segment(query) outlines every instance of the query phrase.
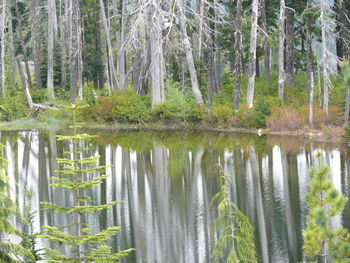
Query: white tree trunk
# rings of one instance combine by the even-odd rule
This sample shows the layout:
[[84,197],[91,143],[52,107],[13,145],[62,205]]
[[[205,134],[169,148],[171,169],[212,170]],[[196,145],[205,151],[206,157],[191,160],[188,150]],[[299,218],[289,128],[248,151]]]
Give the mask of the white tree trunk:
[[[306,42],[307,48],[307,80],[309,95],[309,122],[312,127],[313,123],[313,113],[314,93],[314,87],[313,66],[313,61],[312,56],[313,58],[312,47],[312,22],[311,17],[309,17],[307,23],[307,38]],[[308,0],[307,7],[308,8],[312,8],[312,0]]]
[[235,78],[234,99],[234,106],[235,110],[239,110],[240,100],[241,83],[242,65],[242,44],[243,46],[242,39],[242,6],[243,0],[237,0],[236,16],[235,41]]
[[0,75],[1,79],[0,84],[1,85],[0,88],[1,97],[5,97],[5,53],[5,29],[6,9],[6,0],[3,0],[2,3],[1,8],[2,10],[0,20]]
[[56,8],[55,0],[48,0],[48,33],[47,60],[47,88],[50,100],[54,100],[54,71],[53,67],[54,63],[54,46],[55,22],[56,16],[55,12]]
[[123,0],[121,2],[121,8],[120,29],[118,42],[119,44],[118,59],[118,73],[119,77],[118,88],[120,90],[124,90],[127,86],[127,82],[126,65],[125,61],[126,61],[125,39],[125,35],[126,19],[125,15],[126,9],[126,2],[127,1]]
[[151,20],[151,27],[149,39],[150,43],[151,55],[151,77],[152,99],[152,106],[161,103],[165,101],[164,78],[164,59],[163,55],[162,34],[162,17],[160,9],[160,4],[157,0],[152,9],[150,18]]
[[327,43],[327,28],[326,30],[327,24],[326,15],[327,9],[327,5],[324,0],[320,0],[320,21],[321,25],[322,47],[322,65],[323,79],[324,89],[323,104],[323,108],[326,113],[328,113],[329,95],[330,80],[329,77],[328,65],[329,61]]
[[179,16],[178,16],[180,28],[182,35],[183,42],[185,50],[186,58],[188,67],[190,74],[192,87],[192,91],[195,97],[197,104],[202,105],[204,104],[201,92],[199,88],[198,80],[194,62],[192,48],[189,37],[188,36],[186,28],[186,18],[183,3],[178,0],[177,2],[179,10]]
[[279,26],[279,48],[278,57],[279,55],[278,62],[279,73],[278,78],[278,95],[281,102],[281,104],[283,104],[284,98],[284,89],[285,81],[286,75],[285,77],[284,62],[284,55],[285,35],[285,2],[284,0],[280,0],[280,5]]
[[249,108],[253,108],[254,92],[255,85],[256,67],[256,59],[257,37],[257,31],[258,19],[259,1],[257,0],[253,0],[252,5],[251,23],[250,46],[249,64],[248,75],[247,97],[247,103]]
[[33,48],[34,63],[35,73],[36,87],[39,89],[43,88],[42,87],[41,72],[40,68],[41,66],[41,59],[40,61],[41,56],[40,51],[40,23],[41,18],[40,5],[39,0],[32,0],[31,5],[30,3],[31,19],[31,40]]
[[108,63],[107,68],[109,83],[108,83],[110,91],[117,88],[116,72],[114,63],[113,52],[112,44],[111,42],[110,29],[107,22],[107,16],[106,18],[105,8],[103,0],[99,0],[100,4],[102,23],[104,28],[107,45],[107,61]]

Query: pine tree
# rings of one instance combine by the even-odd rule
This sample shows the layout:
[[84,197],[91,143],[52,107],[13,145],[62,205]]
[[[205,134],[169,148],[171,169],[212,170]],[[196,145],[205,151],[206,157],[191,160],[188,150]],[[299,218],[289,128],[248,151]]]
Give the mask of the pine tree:
[[314,260],[322,258],[326,263],[328,259],[332,260],[328,262],[350,262],[350,235],[347,230],[342,227],[334,230],[330,225],[331,219],[341,214],[344,210],[347,198],[336,190],[329,178],[330,172],[329,167],[323,164],[319,155],[318,157],[318,164],[319,168],[313,168],[310,170],[311,176],[311,180],[309,184],[309,192],[306,197],[306,201],[309,208],[309,212],[307,218],[307,226],[305,230],[303,230],[304,246],[305,253],[307,257]]
[[[129,249],[116,253],[112,253],[112,249],[106,242],[120,230],[120,227],[111,227],[96,233],[92,233],[88,225],[83,222],[87,214],[93,214],[107,209],[121,202],[115,201],[101,205],[94,205],[92,198],[88,195],[88,191],[92,188],[102,183],[107,177],[107,175],[102,174],[106,167],[98,165],[99,156],[80,157],[89,149],[81,146],[81,141],[90,142],[95,136],[87,134],[77,134],[77,129],[81,126],[76,121],[76,111],[86,107],[73,104],[67,108],[73,110],[73,136],[58,136],[58,141],[72,142],[72,150],[64,153],[66,157],[58,158],[57,161],[60,166],[56,177],[52,177],[53,187],[67,189],[71,194],[74,200],[74,205],[66,207],[59,206],[48,202],[41,202],[43,208],[55,213],[74,214],[74,221],[69,227],[65,226],[58,227],[48,226],[44,226],[45,233],[41,236],[52,242],[62,244],[73,249],[73,255],[65,255],[58,251],[50,248],[45,249],[46,253],[46,262],[119,262],[120,258],[128,255],[134,249]],[[65,230],[75,226],[75,235],[69,234]],[[98,174],[98,176],[93,175]]]
[[254,240],[254,234],[253,229],[248,219],[230,199],[228,189],[229,184],[227,175],[221,166],[219,166],[219,175],[220,191],[213,198],[212,202],[218,202],[217,211],[218,209],[218,216],[214,224],[214,229],[220,233],[215,247],[213,251],[213,258],[214,262],[220,262],[224,258],[226,263],[248,262],[253,263],[257,262],[256,252]]
[[29,250],[25,248],[20,244],[13,243],[10,239],[10,235],[21,236],[21,234],[15,227],[10,220],[14,217],[19,215],[19,213],[10,197],[10,188],[8,178],[5,172],[5,168],[6,160],[3,155],[4,146],[0,143],[0,234],[0,262],[12,263],[19,262],[30,262],[35,259]]

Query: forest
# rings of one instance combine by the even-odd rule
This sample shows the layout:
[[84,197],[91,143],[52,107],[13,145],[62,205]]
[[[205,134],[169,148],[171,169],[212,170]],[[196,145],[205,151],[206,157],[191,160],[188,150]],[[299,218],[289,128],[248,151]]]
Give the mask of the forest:
[[216,1],[201,0],[195,1],[153,1],[101,0],[61,1],[49,0],[17,1],[3,0],[1,5],[0,60],[2,120],[7,121],[30,117],[45,121],[54,119],[63,122],[67,117],[64,113],[51,111],[61,105],[79,100],[91,105],[82,118],[89,122],[147,125],[166,125],[255,129],[266,128],[272,131],[318,130],[327,138],[331,132],[341,137],[344,133],[342,125],[348,123],[350,96],[349,84],[350,30],[350,2],[345,0],[295,1]]

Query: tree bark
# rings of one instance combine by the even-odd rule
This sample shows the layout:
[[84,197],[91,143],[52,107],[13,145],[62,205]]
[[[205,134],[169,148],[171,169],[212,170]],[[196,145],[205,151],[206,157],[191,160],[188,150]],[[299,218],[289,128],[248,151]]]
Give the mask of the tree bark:
[[286,84],[289,86],[294,86],[294,25],[295,21],[294,10],[288,9],[286,12],[286,22],[285,26],[286,30],[285,39],[285,64]]
[[285,32],[285,2],[284,0],[280,0],[280,5],[279,26],[279,51],[278,56],[279,54],[278,62],[279,60],[278,66],[279,70],[278,83],[278,95],[281,102],[281,104],[283,104],[284,96],[285,73],[284,66],[284,52]]
[[[8,50],[10,59],[11,71],[11,86],[13,90],[16,86],[16,78],[17,68],[15,56],[14,47],[13,31],[12,18],[9,8],[7,11],[9,16],[8,25],[8,43],[9,41]],[[8,0],[4,0],[4,4],[6,1]]]
[[3,0],[2,3],[2,7],[1,5],[2,10],[0,20],[0,67],[0,74],[1,80],[0,85],[0,93],[1,97],[5,98],[5,29],[6,9],[6,0]]
[[[69,5],[68,0],[64,0],[64,14],[61,14],[60,21],[60,29],[61,59],[61,89],[65,91],[67,80],[67,46],[69,30],[68,24],[69,10]],[[61,5],[61,11],[63,7]]]
[[181,34],[182,34],[182,38],[185,50],[186,58],[187,63],[190,74],[192,87],[192,91],[195,97],[196,101],[198,105],[202,105],[204,104],[201,92],[199,88],[198,80],[193,57],[192,47],[187,33],[186,24],[186,19],[184,7],[184,2],[180,3],[177,1],[178,6],[179,10],[179,16],[178,16]]
[[270,62],[270,45],[268,37],[268,29],[266,17],[266,4],[265,0],[261,0],[261,15],[262,29],[264,32],[263,42],[264,52],[264,62],[265,80],[267,85],[269,86],[271,85],[271,81]]
[[29,85],[29,87],[32,87],[32,83],[30,70],[28,60],[27,49],[25,45],[23,34],[22,22],[21,21],[18,6],[18,4],[15,0],[14,4],[16,16],[18,24],[18,34],[20,42],[20,44],[23,50],[23,54],[25,65],[26,73]]
[[163,24],[159,1],[155,1],[152,7],[150,19],[151,19],[151,29],[149,35],[150,40],[151,60],[151,76],[152,98],[152,108],[157,104],[161,103],[165,101],[164,78],[164,59],[163,55],[162,34],[162,24]]
[[126,16],[125,18],[126,6],[126,2],[125,0],[121,0],[120,3],[120,12],[121,16],[120,21],[120,27],[118,43],[119,43],[118,48],[118,64],[117,66],[119,78],[118,87],[119,90],[124,90],[127,86],[126,62],[125,38]]
[[252,5],[251,23],[250,44],[249,66],[248,71],[248,76],[247,97],[247,103],[249,108],[253,108],[254,92],[255,85],[256,67],[256,59],[257,37],[257,31],[258,17],[259,1],[257,0],[253,0]]
[[47,62],[47,88],[50,100],[54,100],[54,71],[53,67],[54,63],[54,45],[55,25],[55,21],[56,15],[54,12],[56,9],[55,5],[55,0],[48,0],[48,31]]
[[28,85],[25,74],[24,73],[22,67],[22,62],[20,58],[21,57],[17,57],[17,62],[19,74],[23,85],[23,89],[27,100],[28,105],[30,109],[33,108],[33,103],[32,98],[29,91]]
[[345,59],[349,61],[350,59],[350,1],[346,0],[339,0],[338,5],[339,5],[338,22],[338,28],[337,49],[337,53],[338,57],[341,61]]
[[40,41],[41,37],[40,36],[40,25],[41,19],[40,4],[40,0],[32,0],[31,5],[30,3],[31,15],[31,40],[33,48],[34,63],[35,75],[36,86],[38,89],[42,89],[41,68],[40,70],[41,62]]
[[[312,127],[313,124],[313,111],[314,91],[314,87],[313,66],[313,61],[312,40],[312,19],[309,15],[307,22],[306,28],[307,32],[306,46],[307,52],[307,81],[309,96],[309,122]],[[312,0],[308,0],[307,7],[308,9],[312,8],[313,1]]]
[[106,38],[107,48],[107,63],[108,61],[107,72],[109,81],[108,86],[109,92],[112,90],[117,88],[117,82],[115,77],[116,73],[114,62],[112,45],[111,41],[110,30],[109,26],[107,22],[107,19],[105,11],[105,6],[103,0],[100,0],[100,5],[102,22],[104,29]]
[[235,35],[235,78],[234,99],[234,106],[235,110],[238,110],[240,105],[241,80],[242,70],[242,4],[243,0],[237,0],[236,22]]
[[324,86],[323,107],[324,111],[328,114],[329,94],[330,81],[329,77],[328,64],[329,58],[328,58],[327,37],[327,33],[326,29],[327,25],[326,17],[327,7],[325,0],[321,0],[320,3],[320,21],[321,25],[322,43],[322,60],[323,82]]

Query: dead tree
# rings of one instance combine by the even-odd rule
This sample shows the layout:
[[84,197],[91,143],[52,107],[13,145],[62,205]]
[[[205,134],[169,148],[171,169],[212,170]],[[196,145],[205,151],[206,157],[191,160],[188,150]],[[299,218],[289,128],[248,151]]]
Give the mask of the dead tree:
[[285,6],[285,2],[284,0],[280,0],[280,5],[279,26],[279,41],[278,62],[278,66],[279,70],[278,79],[278,95],[281,102],[283,105],[284,95],[285,73],[284,66],[285,59],[284,58],[284,54],[285,34],[285,13],[286,9]]
[[47,88],[50,100],[53,100],[55,96],[54,95],[54,68],[53,70],[54,62],[54,38],[55,32],[56,6],[55,0],[48,0],[48,30],[47,51]]
[[235,110],[239,110],[240,100],[241,85],[242,63],[242,44],[243,46],[242,39],[242,4],[243,0],[237,0],[236,22],[235,35],[235,78],[234,99],[234,106]]

